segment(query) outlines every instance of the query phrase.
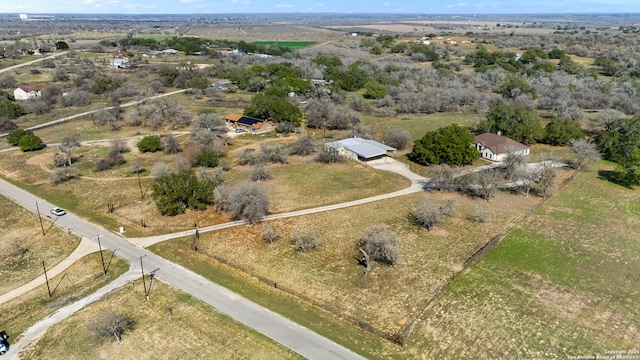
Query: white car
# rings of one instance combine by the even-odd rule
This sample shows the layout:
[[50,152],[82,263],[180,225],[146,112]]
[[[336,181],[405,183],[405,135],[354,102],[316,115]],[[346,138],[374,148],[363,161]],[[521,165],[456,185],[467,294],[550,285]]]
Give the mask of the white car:
[[56,207],[52,208],[51,208],[50,212],[54,215],[58,216],[62,216],[66,214],[66,213],[63,209]]

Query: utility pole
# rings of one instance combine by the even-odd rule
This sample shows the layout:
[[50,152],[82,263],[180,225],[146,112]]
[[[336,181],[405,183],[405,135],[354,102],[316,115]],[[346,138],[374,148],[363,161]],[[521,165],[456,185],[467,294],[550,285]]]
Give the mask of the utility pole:
[[46,268],[45,263],[46,262],[42,261],[46,283],[49,297],[51,297],[52,296],[49,284]]
[[40,223],[43,236],[45,235],[45,231],[43,225],[43,224],[39,210],[38,202],[35,202],[39,220]]
[[103,268],[103,272],[106,276],[107,272],[106,268],[105,266],[103,254],[101,246],[100,237],[101,235],[97,235],[96,237],[99,245],[99,249],[101,258],[102,268]]
[[149,300],[149,297],[147,291],[145,279],[144,274],[144,272],[142,258],[147,255],[145,255],[140,257],[140,261],[142,274],[143,288],[144,286],[145,299],[148,300]]

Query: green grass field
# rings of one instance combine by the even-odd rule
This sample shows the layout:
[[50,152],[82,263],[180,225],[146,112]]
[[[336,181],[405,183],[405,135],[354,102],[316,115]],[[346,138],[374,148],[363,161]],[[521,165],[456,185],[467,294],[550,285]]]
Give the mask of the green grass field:
[[411,347],[416,349],[422,358],[499,359],[526,358],[565,359],[570,356],[589,355],[605,355],[604,351],[612,349],[636,349],[640,341],[640,304],[638,300],[640,275],[640,243],[636,235],[640,232],[640,192],[615,185],[598,178],[598,170],[610,170],[612,165],[601,163],[599,168],[585,171],[535,212],[533,216],[511,233],[479,263],[457,279],[421,318],[413,333]]
[[310,41],[259,41],[257,42],[252,42],[251,44],[268,46],[271,45],[275,45],[284,47],[295,50],[295,49],[299,49],[315,45],[318,42]]

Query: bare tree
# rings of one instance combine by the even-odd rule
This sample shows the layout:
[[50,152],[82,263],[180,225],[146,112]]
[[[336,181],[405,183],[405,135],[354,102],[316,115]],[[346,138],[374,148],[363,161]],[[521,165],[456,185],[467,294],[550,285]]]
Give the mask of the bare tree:
[[52,173],[52,179],[54,183],[60,183],[68,181],[75,178],[79,177],[79,172],[77,168],[73,167],[66,167],[58,169]]
[[538,184],[540,185],[544,199],[550,195],[554,188],[555,182],[557,175],[557,169],[550,161],[546,161],[538,170]]
[[570,140],[568,144],[569,149],[572,153],[574,157],[574,162],[578,170],[582,170],[583,167],[591,164],[600,158],[600,154],[597,149],[596,145],[593,141],[584,139],[579,139],[577,140]]
[[379,225],[374,225],[365,230],[364,234],[358,243],[358,247],[366,254],[365,257],[369,257],[370,261],[376,261],[390,265],[394,265],[399,261],[401,253],[397,234],[388,230],[383,225],[377,224]]
[[529,197],[530,190],[533,184],[537,179],[537,173],[531,168],[527,166],[522,166],[517,168],[513,178],[518,182],[520,187],[526,191],[526,197]]
[[319,247],[323,244],[323,240],[319,236],[315,230],[311,230],[306,232],[299,232],[297,231],[292,234],[294,247],[297,250],[303,252],[307,252],[315,249]]
[[518,168],[524,165],[525,161],[525,157],[520,153],[516,152],[512,150],[509,150],[502,164],[502,170],[503,168],[505,178],[509,180],[513,180],[513,178]]
[[175,154],[181,151],[180,144],[172,134],[167,134],[163,139],[163,149],[166,154]]
[[479,223],[485,223],[490,221],[491,217],[491,216],[490,212],[485,209],[484,207],[478,207],[470,214],[468,219],[474,222]]
[[73,150],[79,146],[80,142],[76,138],[72,136],[67,136],[69,137],[65,137],[59,147],[59,148],[63,153],[68,163],[68,167],[72,165],[73,154]]
[[429,175],[431,179],[431,186],[441,191],[450,187],[454,184],[454,168],[446,164],[441,165],[434,165],[429,167]]
[[442,221],[445,216],[443,213],[443,207],[437,204],[429,202],[423,201],[414,209],[412,215],[415,220],[419,225],[424,227],[428,230],[430,230],[436,225]]
[[411,141],[411,137],[410,133],[406,130],[398,128],[393,128],[387,132],[383,136],[383,141],[385,144],[395,148],[399,150],[403,150],[409,145]]
[[278,229],[274,229],[271,225],[267,224],[266,223],[263,227],[262,237],[266,242],[271,243],[278,240],[281,236],[282,234],[280,230]]
[[474,186],[480,197],[488,201],[494,194],[497,188],[500,177],[499,172],[494,169],[490,169],[488,170],[475,173],[471,178]]
[[269,200],[266,190],[262,187],[254,183],[247,182],[239,185],[233,190],[229,198],[229,210],[231,211],[233,219],[244,219],[251,223],[257,222],[267,215],[269,206]]
[[325,146],[322,150],[318,152],[318,154],[315,159],[315,161],[323,163],[331,163],[342,162],[344,159],[339,153],[337,149]]
[[290,152],[291,155],[296,155],[305,156],[310,154],[316,150],[316,146],[314,141],[312,137],[307,134],[299,136],[298,141],[292,145]]
[[168,165],[164,162],[160,161],[155,163],[151,171],[151,176],[156,177],[156,178],[161,176],[168,175],[169,173],[169,169]]
[[257,182],[258,181],[264,181],[269,180],[273,178],[266,167],[263,163],[257,163],[254,167],[254,168],[250,176],[251,181]]
[[124,333],[133,329],[135,325],[135,321],[130,316],[120,313],[115,312],[112,310],[104,310],[92,319],[87,325],[87,330],[93,335],[103,340],[109,339],[113,335],[119,344]]

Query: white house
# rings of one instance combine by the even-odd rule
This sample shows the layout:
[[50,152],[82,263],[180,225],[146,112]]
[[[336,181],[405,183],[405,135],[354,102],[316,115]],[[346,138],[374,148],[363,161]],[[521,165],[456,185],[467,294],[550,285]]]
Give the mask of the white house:
[[126,58],[115,58],[111,61],[110,65],[110,69],[114,70],[118,69],[122,69],[126,68],[128,63],[128,59]]
[[327,143],[324,145],[327,147],[336,149],[340,155],[348,158],[352,160],[365,162],[371,160],[377,159],[386,156],[388,152],[395,153],[396,149],[376,141],[354,137]]
[[491,133],[485,133],[474,137],[474,145],[479,152],[480,152],[481,158],[492,161],[503,161],[508,153],[520,154],[525,156],[530,154],[530,147],[504,136]]
[[20,86],[14,90],[14,98],[17,100],[27,100],[34,99],[41,96],[42,95],[41,90],[34,86],[26,85],[22,85]]

